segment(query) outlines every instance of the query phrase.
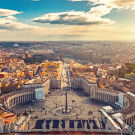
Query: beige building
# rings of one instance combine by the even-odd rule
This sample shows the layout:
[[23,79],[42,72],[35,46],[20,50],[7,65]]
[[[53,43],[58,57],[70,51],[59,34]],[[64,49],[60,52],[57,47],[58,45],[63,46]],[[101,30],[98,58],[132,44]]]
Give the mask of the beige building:
[[89,83],[86,79],[82,78],[72,78],[71,81],[71,87],[76,88],[81,88],[87,92],[89,95],[90,93],[90,88],[93,87],[97,87],[97,84],[95,83]]
[[37,80],[33,79],[29,81],[22,86],[23,89],[31,89],[32,88],[33,89],[38,88],[42,88],[43,87],[45,91],[45,94],[48,94],[49,90],[53,88],[61,88],[61,80],[57,80],[57,78],[48,78],[44,80],[43,79]]

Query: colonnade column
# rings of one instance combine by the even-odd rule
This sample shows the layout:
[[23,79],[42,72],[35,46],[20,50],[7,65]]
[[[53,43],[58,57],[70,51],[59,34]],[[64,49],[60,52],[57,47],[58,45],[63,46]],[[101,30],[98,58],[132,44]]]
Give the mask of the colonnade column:
[[91,90],[90,95],[91,100],[92,98],[92,94],[93,94]]
[[16,104],[16,97],[15,99],[15,106]]
[[11,105],[11,100],[9,100],[9,108]]
[[20,97],[21,102],[22,104],[22,94]]
[[129,123],[131,127],[132,119],[131,117],[130,119],[130,123]]
[[114,104],[113,96],[110,97],[112,97],[112,101]]
[[106,101],[108,101],[108,94],[106,94]]
[[23,104],[23,99],[24,95],[22,95],[22,102]]
[[103,102],[105,100],[105,96],[103,92]]
[[22,102],[24,102],[24,94],[22,97]]
[[115,103],[115,97],[113,95],[113,103]]
[[115,104],[115,96],[113,96],[113,100]]
[[97,91],[97,99],[99,99],[99,93]]
[[29,101],[29,94],[27,94],[27,101]]
[[20,100],[18,98],[20,97],[17,97],[17,101],[16,104],[18,104],[18,100]]
[[17,104],[17,96],[16,98],[16,106]]
[[95,92],[95,99],[97,99],[97,92],[95,90],[94,94]]
[[12,102],[12,107],[14,105],[14,101],[13,98],[11,104]]
[[17,104],[17,96],[16,98],[16,106]]
[[104,100],[103,96],[103,92],[102,95],[102,100]]
[[27,98],[28,100],[27,95],[25,95],[26,99],[25,101],[27,102]]
[[109,95],[108,101],[110,101],[111,97],[111,95]]
[[21,102],[23,102],[23,94],[21,97]]
[[100,100],[102,100],[102,93],[100,93]]
[[21,103],[21,96],[19,96],[19,103]]
[[113,96],[111,96],[111,102],[113,102]]
[[25,94],[24,96],[24,103],[25,101]]
[[101,101],[102,99],[102,93],[100,93],[101,95],[100,96]]
[[31,94],[29,95],[30,97],[30,101],[31,99]]
[[104,100],[103,93],[102,94],[102,100]]
[[131,117],[131,126],[133,122],[133,117]]
[[125,120],[125,124],[127,125],[127,120]]
[[11,103],[9,99],[8,108],[9,108]]
[[113,96],[114,100],[114,104],[115,102],[115,96]]

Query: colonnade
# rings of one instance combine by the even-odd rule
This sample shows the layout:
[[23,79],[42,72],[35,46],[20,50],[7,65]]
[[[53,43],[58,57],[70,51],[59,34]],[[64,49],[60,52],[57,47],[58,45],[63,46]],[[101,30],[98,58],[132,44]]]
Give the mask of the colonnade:
[[14,98],[10,100],[9,99],[8,108],[9,108],[15,105],[25,102],[29,101],[34,99],[34,94],[25,94],[27,95],[22,95]]
[[90,98],[92,99],[96,99],[104,101],[109,101],[113,103],[115,103],[117,100],[117,95],[116,95],[112,93],[102,91],[90,90]]
[[9,94],[8,97],[7,96],[4,102],[4,105],[8,108],[10,109],[11,108],[17,105],[18,104],[25,102],[27,102],[31,100],[34,100],[35,98],[35,94],[34,90],[24,90],[23,92],[23,90],[19,92],[15,92],[14,94]]
[[125,124],[130,125],[128,126],[132,126],[133,125],[135,120],[135,116],[129,118],[125,120],[124,119]]
[[130,113],[132,114],[125,115],[123,116],[123,120],[126,125],[130,126],[134,125],[134,129],[135,127],[135,112]]

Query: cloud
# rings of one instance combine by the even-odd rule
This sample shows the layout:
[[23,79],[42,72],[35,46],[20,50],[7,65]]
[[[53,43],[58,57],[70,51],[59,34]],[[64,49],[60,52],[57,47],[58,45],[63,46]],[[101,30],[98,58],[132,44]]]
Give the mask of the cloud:
[[5,19],[15,21],[17,21],[17,18],[13,16],[8,16],[6,17],[5,18]]
[[33,1],[41,1],[39,0],[30,0]]
[[[11,30],[9,31],[18,30],[32,30],[38,27],[36,26],[32,26],[18,22],[17,23],[17,18],[12,15],[20,14],[23,12],[19,12],[14,10],[4,9],[0,9],[0,18],[1,16],[0,21],[0,29]],[[3,17],[4,16],[6,17]]]
[[13,21],[15,20],[15,18],[10,16],[11,17],[0,18],[0,29],[12,30],[10,31],[15,30],[32,30],[33,28],[33,26],[29,26],[29,25],[17,22]]
[[73,11],[69,12],[53,13],[45,14],[44,16],[35,18],[34,17],[33,22],[43,23],[56,24],[72,25],[86,25],[101,24],[105,24],[112,23],[114,22],[109,19],[104,19],[99,16],[96,16],[95,12],[97,12],[93,10],[93,13],[87,12],[88,13],[82,12],[77,12]]
[[87,13],[90,14],[91,16],[100,17],[101,17],[105,15],[110,13],[112,9],[112,6],[102,5],[96,7],[92,7],[90,11]]
[[9,16],[19,14],[23,13],[22,12],[14,11],[16,10],[3,9],[0,8],[0,16]]
[[104,21],[102,20],[106,21],[101,17],[107,14],[112,13],[110,12],[114,9],[117,9],[117,11],[124,9],[128,9],[135,10],[135,0],[68,0],[73,2],[78,1],[88,1],[91,6],[94,6],[92,7],[91,7],[90,11],[86,13],[88,14],[92,17],[90,18],[97,18],[102,21]]
[[91,2],[95,5],[96,4],[102,4],[111,6],[113,8],[124,9],[122,8],[129,9],[133,9],[134,11],[135,5],[135,0],[68,0],[73,2],[78,1],[87,1]]

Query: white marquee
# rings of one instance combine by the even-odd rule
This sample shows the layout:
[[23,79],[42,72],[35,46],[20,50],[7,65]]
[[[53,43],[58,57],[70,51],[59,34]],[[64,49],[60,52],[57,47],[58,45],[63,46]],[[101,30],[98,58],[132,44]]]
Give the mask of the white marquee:
[[37,100],[45,100],[44,88],[39,88],[35,89],[35,95]]

